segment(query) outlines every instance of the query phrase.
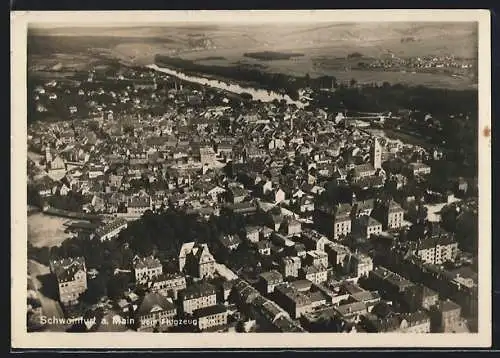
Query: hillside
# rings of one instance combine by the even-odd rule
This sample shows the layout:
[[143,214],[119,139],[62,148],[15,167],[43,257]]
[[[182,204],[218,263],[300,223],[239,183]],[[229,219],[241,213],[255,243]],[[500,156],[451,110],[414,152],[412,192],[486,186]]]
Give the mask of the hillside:
[[[336,66],[322,66],[323,58],[342,59],[354,52],[360,53],[363,57],[376,58],[389,54],[405,57],[450,55],[471,59],[477,59],[477,26],[473,23],[345,23],[298,24],[276,23],[275,24],[249,25],[151,26],[138,26],[126,28],[100,27],[39,29],[33,28],[29,29],[28,49],[32,60],[39,61],[58,53],[77,54],[81,56],[114,58],[124,62],[143,65],[153,63],[155,56],[159,54],[195,61],[204,65],[217,65],[233,67],[242,64],[261,66],[265,72],[284,72],[300,76],[307,74],[314,76],[329,75],[352,76],[341,72],[346,63],[340,63]],[[458,82],[442,75],[435,75],[443,79],[433,78],[431,82],[442,82],[453,87]],[[414,77],[417,84],[428,84],[431,79],[428,74],[418,74]],[[264,58],[247,55],[258,53],[273,54]],[[392,74],[382,74],[381,80],[396,77]],[[284,56],[279,54],[293,53],[302,55],[297,57]],[[360,75],[369,75],[370,81],[376,71]]]

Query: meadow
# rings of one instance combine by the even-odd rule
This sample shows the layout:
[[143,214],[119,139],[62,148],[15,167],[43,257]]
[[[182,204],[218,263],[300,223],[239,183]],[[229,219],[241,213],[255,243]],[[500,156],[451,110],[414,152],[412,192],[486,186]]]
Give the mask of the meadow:
[[70,219],[46,215],[43,213],[36,213],[28,216],[27,225],[28,223],[28,242],[35,247],[47,247],[58,246],[68,238],[71,236],[65,232],[66,226],[64,225],[72,221]]

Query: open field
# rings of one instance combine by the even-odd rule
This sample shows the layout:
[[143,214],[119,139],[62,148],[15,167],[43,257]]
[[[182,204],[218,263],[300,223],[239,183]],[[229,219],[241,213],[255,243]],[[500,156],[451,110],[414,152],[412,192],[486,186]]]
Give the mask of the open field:
[[65,224],[71,221],[69,219],[47,215],[43,213],[36,213],[28,216],[28,242],[37,247],[47,247],[58,246],[70,236],[70,234],[63,232],[66,228]]
[[[35,55],[40,55],[51,60],[44,66],[72,68],[95,64],[95,58],[115,59],[128,64],[146,65],[153,63],[155,55],[159,54],[194,61],[203,65],[234,66],[239,63],[260,65],[265,72],[277,72],[300,76],[307,74],[311,76],[333,75],[342,80],[355,79],[359,82],[379,82],[402,83],[435,87],[470,88],[474,86],[474,80],[466,78],[457,79],[445,74],[408,73],[375,71],[343,71],[343,61],[332,67],[326,62],[318,62],[318,58],[344,59],[348,63],[359,59],[347,57],[354,52],[366,57],[376,58],[389,54],[400,56],[452,55],[464,58],[477,59],[477,26],[473,23],[353,23],[318,24],[277,24],[249,25],[174,26],[115,28],[78,28],[30,29],[28,45],[32,67],[40,61]],[[288,55],[303,54],[297,58]],[[70,54],[69,58],[60,54]]]

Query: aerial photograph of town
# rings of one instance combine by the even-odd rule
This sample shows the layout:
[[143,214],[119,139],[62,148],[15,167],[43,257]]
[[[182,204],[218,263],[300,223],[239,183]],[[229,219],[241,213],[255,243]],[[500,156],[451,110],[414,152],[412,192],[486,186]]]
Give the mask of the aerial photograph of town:
[[27,273],[27,331],[33,332],[185,332],[478,333],[478,22],[241,23],[165,23],[77,26],[30,23],[27,37]]

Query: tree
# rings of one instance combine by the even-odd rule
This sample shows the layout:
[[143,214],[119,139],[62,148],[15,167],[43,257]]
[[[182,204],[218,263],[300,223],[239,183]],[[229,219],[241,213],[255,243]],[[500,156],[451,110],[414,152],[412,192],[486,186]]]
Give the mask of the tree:
[[126,291],[127,291],[130,280],[129,275],[125,274],[120,274],[112,276],[109,280],[107,288],[108,296],[109,297],[115,300],[121,298]]
[[306,86],[310,86],[311,82],[311,79],[309,73],[306,73],[304,78],[305,84]]
[[82,294],[81,299],[83,301],[90,304],[94,304],[98,302],[103,297],[107,296],[107,278],[102,275],[98,275],[95,279],[88,280],[88,287],[86,292]]

